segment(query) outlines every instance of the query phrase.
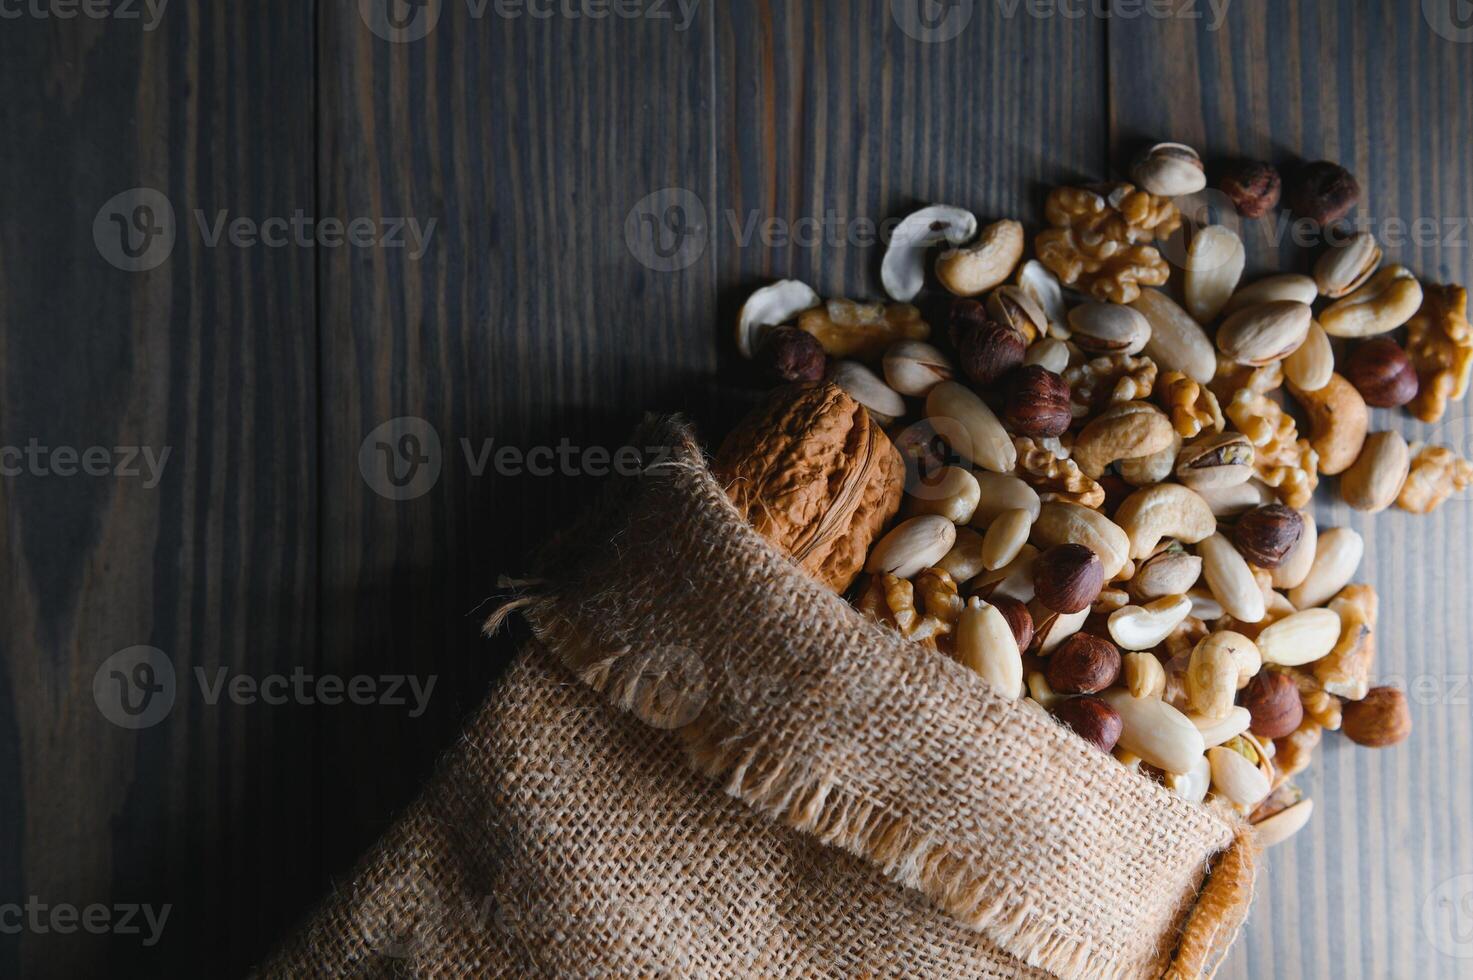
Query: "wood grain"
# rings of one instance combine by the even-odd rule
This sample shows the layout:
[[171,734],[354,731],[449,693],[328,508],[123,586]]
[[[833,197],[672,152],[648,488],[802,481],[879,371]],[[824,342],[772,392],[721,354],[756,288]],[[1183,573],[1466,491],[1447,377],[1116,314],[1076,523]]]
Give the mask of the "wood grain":
[[[1473,872],[1473,841],[1463,829],[1473,825],[1473,786],[1451,774],[1473,738],[1470,576],[1466,562],[1473,536],[1467,501],[1454,501],[1429,518],[1393,511],[1367,518],[1351,510],[1327,486],[1316,498],[1319,524],[1356,527],[1368,543],[1362,574],[1382,595],[1377,677],[1411,690],[1417,725],[1411,743],[1373,753],[1332,734],[1299,784],[1316,800],[1315,818],[1306,832],[1269,855],[1270,870],[1246,933],[1222,973],[1229,977],[1467,977],[1470,963],[1439,950],[1429,931],[1450,936],[1448,924],[1429,926],[1425,911],[1440,884]],[[1291,170],[1297,160],[1332,159],[1350,168],[1364,184],[1364,201],[1357,220],[1384,241],[1388,261],[1402,261],[1430,281],[1470,281],[1468,214],[1473,214],[1473,182],[1466,151],[1473,134],[1473,105],[1447,81],[1473,75],[1473,46],[1437,35],[1415,5],[1331,2],[1277,3],[1235,2],[1220,30],[1187,19],[1113,19],[1109,31],[1111,130],[1115,161],[1123,169],[1143,144],[1160,138],[1190,142],[1214,162],[1241,156],[1269,159]],[[1285,221],[1266,219],[1243,226],[1252,269],[1305,269],[1319,250],[1299,241]],[[1444,443],[1466,454],[1473,446],[1467,403],[1461,403],[1438,426],[1423,425],[1405,413],[1373,409],[1372,428],[1397,428],[1409,439]],[[1418,221],[1434,223],[1419,235]]]
[[[316,808],[311,770],[279,761],[316,756],[313,713],[208,705],[190,676],[195,667],[260,676],[314,662],[317,583],[316,374],[312,255],[302,250],[208,246],[193,213],[263,218],[313,208],[311,11],[296,2],[176,5],[149,31],[138,21],[12,17],[0,30],[0,118],[8,135],[0,154],[8,190],[0,232],[0,443],[7,447],[144,447],[168,455],[158,484],[114,470],[101,477],[24,468],[0,482],[0,612],[7,627],[0,645],[0,903],[171,905],[161,943],[145,947],[138,936],[28,929],[0,933],[0,973],[7,976],[200,975],[257,957],[314,889],[299,869],[312,861]],[[155,726],[134,732],[109,723],[93,700],[93,676],[116,651],[143,643],[170,658],[180,684],[171,713]],[[94,217],[115,194],[141,185],[167,196],[176,215],[177,243],[157,269],[134,273],[110,266],[93,236]]]
[[[660,7],[669,17],[516,17],[479,0],[171,3],[156,31],[107,20],[6,19],[0,37],[6,205],[0,229],[0,445],[139,445],[173,450],[158,488],[127,478],[0,477],[6,635],[0,651],[0,901],[170,903],[172,915],[156,948],[129,937],[0,932],[0,976],[195,975],[245,971],[338,880],[409,799],[514,648],[514,639],[482,640],[478,628],[499,575],[524,572],[530,550],[595,491],[600,450],[617,451],[643,410],[688,410],[714,436],[753,398],[728,325],[755,282],[796,275],[828,295],[878,297],[876,229],[915,204],[941,200],[1036,223],[1049,185],[1120,175],[1144,140],[1182,138],[1216,161],[1229,154],[1340,159],[1361,175],[1376,223],[1473,215],[1471,45],[1438,35],[1413,3],[1233,0],[1218,30],[1210,3],[1177,4],[1204,19],[1150,17],[1142,7],[967,0],[925,5],[899,0],[734,1]],[[1468,968],[1430,943],[1422,911],[1440,883],[1473,872],[1473,791],[1459,775],[1473,734],[1468,501],[1455,501],[1431,518],[1387,513],[1369,521],[1324,498],[1321,519],[1367,532],[1367,576],[1383,591],[1381,675],[1413,689],[1419,730],[1409,746],[1376,754],[1331,742],[1303,783],[1319,804],[1312,830],[1277,852],[1247,934],[1222,977],[1459,977]],[[137,733],[109,724],[93,702],[92,679],[108,655],[138,643],[161,648],[188,685],[195,666],[260,677],[297,669],[345,678],[403,673],[436,685],[422,715],[403,705],[215,706],[186,686],[166,721]],[[418,221],[426,247],[208,245],[192,215]],[[111,195],[141,185],[164,193],[178,215],[179,241],[158,269],[130,274],[108,264],[90,229]],[[439,476],[397,500],[385,466],[420,452],[380,428],[397,417],[439,440]],[[1459,243],[1426,242],[1387,249],[1433,279],[1468,280],[1467,225]],[[1287,228],[1260,223],[1247,238],[1254,270],[1309,264]],[[1473,453],[1465,404],[1440,428],[1379,412],[1376,422]]]
[[[325,717],[320,779],[330,833],[321,838],[325,868],[342,875],[408,800],[516,646],[485,643],[479,629],[499,574],[524,574],[530,546],[564,524],[598,484],[594,471],[610,464],[578,452],[545,459],[563,446],[618,452],[643,409],[700,409],[714,367],[712,266],[703,211],[713,199],[708,88],[709,7],[690,25],[662,18],[552,19],[500,16],[497,7],[445,2],[433,29],[418,41],[388,42],[367,28],[355,4],[325,4],[321,19],[320,181],[323,212],[349,217],[413,216],[436,229],[422,258],[386,249],[341,250],[321,255],[323,574],[322,640],[325,669],[345,674],[402,671],[439,679],[428,711],[416,719],[399,710]],[[380,495],[359,471],[360,447],[381,424],[407,415],[433,428],[442,446],[440,476],[421,494],[399,502]],[[653,220],[663,242],[648,238],[641,214]]]

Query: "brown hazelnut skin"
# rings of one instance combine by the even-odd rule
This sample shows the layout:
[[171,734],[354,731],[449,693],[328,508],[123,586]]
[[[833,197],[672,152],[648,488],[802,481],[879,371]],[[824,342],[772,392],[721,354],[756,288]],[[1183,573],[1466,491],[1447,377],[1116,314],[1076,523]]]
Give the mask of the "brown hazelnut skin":
[[817,339],[807,332],[793,326],[782,326],[769,331],[758,350],[758,359],[765,371],[776,381],[782,383],[822,381],[827,368],[827,356]]
[[1240,517],[1233,531],[1233,542],[1244,559],[1257,567],[1270,570],[1280,567],[1304,534],[1304,520],[1299,512],[1281,504],[1271,504],[1252,509]]
[[907,491],[916,492],[918,488],[934,486],[941,477],[945,468],[952,465],[959,465],[962,461],[936,432],[928,420],[919,420],[899,430],[893,427],[887,431],[905,466]]
[[1363,700],[1356,702],[1347,702],[1343,709],[1342,731],[1357,744],[1368,747],[1387,747],[1404,741],[1411,734],[1412,722],[1409,706],[1403,693],[1394,687],[1378,687],[1371,689]]
[[1068,698],[1057,705],[1054,712],[1056,718],[1085,740],[1107,754],[1113,750],[1123,731],[1123,722],[1119,714],[1110,704],[1099,698],[1090,696]]
[[1232,166],[1220,179],[1219,187],[1231,200],[1239,214],[1249,218],[1260,218],[1277,206],[1282,195],[1282,179],[1277,169],[1270,164],[1259,161],[1240,161]]
[[1416,371],[1406,352],[1390,338],[1380,337],[1361,343],[1350,355],[1344,369],[1344,375],[1362,396],[1368,405],[1385,408],[1400,407],[1410,402],[1419,393],[1420,383]]
[[1033,569],[1036,600],[1051,611],[1066,614],[1077,613],[1089,607],[1098,597],[1104,585],[1103,564],[1097,555],[1086,546],[1071,543],[1052,546],[1037,557]]
[[973,385],[983,387],[991,385],[1023,363],[1027,345],[1024,336],[1013,328],[989,319],[983,304],[974,300],[957,300],[952,305],[950,315],[951,340],[957,351],[961,371]]
[[1008,389],[1003,419],[1016,433],[1036,438],[1054,437],[1063,434],[1073,422],[1069,386],[1062,377],[1038,365],[1024,365],[1013,370],[1008,377]]
[[1337,164],[1327,161],[1318,161],[1306,165],[1298,171],[1287,191],[1286,203],[1295,215],[1311,220],[1323,227],[1343,218],[1353,209],[1362,194],[1359,183],[1349,171]]
[[1020,652],[1026,652],[1033,643],[1035,628],[1032,616],[1026,605],[1018,599],[1007,596],[994,596],[990,601],[991,605],[1001,613],[1011,629]]
[[1251,715],[1250,731],[1257,737],[1270,739],[1284,737],[1298,729],[1303,719],[1303,706],[1298,686],[1291,677],[1278,671],[1263,670],[1250,681],[1242,694],[1242,705]]
[[1095,694],[1108,688],[1117,682],[1122,668],[1121,654],[1113,643],[1096,635],[1080,632],[1066,639],[1049,657],[1045,676],[1054,691],[1061,694]]

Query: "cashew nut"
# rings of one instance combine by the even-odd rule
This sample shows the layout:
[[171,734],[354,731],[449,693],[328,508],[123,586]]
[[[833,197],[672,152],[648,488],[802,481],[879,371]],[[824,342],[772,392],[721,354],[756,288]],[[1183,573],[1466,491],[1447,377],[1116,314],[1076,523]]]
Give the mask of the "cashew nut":
[[1179,434],[1174,433],[1171,444],[1159,451],[1150,455],[1132,459],[1120,460],[1119,471],[1122,478],[1132,486],[1141,487],[1157,484],[1169,478],[1176,467],[1177,459],[1184,441]]
[[1115,515],[1115,522],[1125,531],[1130,543],[1130,558],[1145,559],[1152,555],[1163,538],[1170,537],[1187,544],[1197,544],[1216,532],[1217,522],[1207,502],[1193,490],[1177,484],[1162,483],[1136,490],[1121,504]]
[[1125,650],[1136,651],[1150,650],[1163,642],[1191,614],[1192,600],[1184,595],[1163,597],[1144,606],[1128,605],[1110,614],[1107,622],[1109,633],[1119,647]]
[[1012,219],[994,223],[983,230],[975,243],[963,248],[955,248],[947,251],[937,258],[936,265],[937,279],[950,291],[959,296],[978,296],[1004,283],[1022,258],[1025,244],[1025,234],[1022,224]]
[[800,313],[819,305],[821,301],[816,292],[806,284],[795,280],[783,280],[755,290],[740,310],[736,336],[737,347],[743,357],[752,358],[757,350],[759,337],[765,328],[787,322]]
[[1084,474],[1092,479],[1098,479],[1109,465],[1117,461],[1153,455],[1171,446],[1177,434],[1169,418],[1155,406],[1145,402],[1134,401],[1112,406],[1087,425],[1075,440],[1073,459]]
[[1304,407],[1309,420],[1311,446],[1319,455],[1319,473],[1326,475],[1337,475],[1349,468],[1360,454],[1368,431],[1369,413],[1365,400],[1349,381],[1336,372],[1331,375],[1328,383],[1318,390],[1307,391],[1290,383],[1290,391]]
[[1320,323],[1328,335],[1335,337],[1364,337],[1385,333],[1404,325],[1423,304],[1423,289],[1410,270],[1400,264],[1383,268],[1353,292],[1330,305],[1320,316]]
[[973,237],[978,226],[975,215],[961,208],[944,205],[934,205],[910,214],[897,225],[882,261],[881,277],[886,293],[899,302],[908,302],[916,296],[924,285],[926,249],[945,241],[957,246]]

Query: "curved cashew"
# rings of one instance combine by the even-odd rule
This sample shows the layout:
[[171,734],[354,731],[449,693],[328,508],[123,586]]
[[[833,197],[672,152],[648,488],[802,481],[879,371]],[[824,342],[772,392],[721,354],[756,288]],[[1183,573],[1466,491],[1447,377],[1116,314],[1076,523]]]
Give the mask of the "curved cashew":
[[959,296],[978,296],[1006,282],[1023,255],[1025,244],[1025,234],[1022,224],[1014,220],[1004,220],[995,223],[982,230],[977,240],[969,246],[948,250],[938,257],[935,266],[938,280],[950,291]]
[[1405,266],[1394,265],[1383,268],[1353,292],[1330,305],[1321,315],[1320,322],[1327,334],[1334,337],[1365,337],[1389,332],[1405,324],[1423,304],[1423,289],[1412,273]]
[[788,322],[800,313],[819,305],[821,301],[816,292],[802,281],[783,280],[757,289],[748,299],[739,313],[736,340],[739,351],[743,357],[750,358],[755,356],[761,334],[767,327]]
[[1192,600],[1183,594],[1160,598],[1144,606],[1128,605],[1110,614],[1107,624],[1110,635],[1121,649],[1131,651],[1149,650],[1160,644],[1187,618],[1192,608]]
[[1177,434],[1169,418],[1155,406],[1145,402],[1134,401],[1112,406],[1087,425],[1080,433],[1075,442],[1072,455],[1081,472],[1093,479],[1098,479],[1109,465],[1117,461],[1153,455],[1171,446]]
[[1184,441],[1179,434],[1173,432],[1173,440],[1167,447],[1148,456],[1120,461],[1119,470],[1121,477],[1132,486],[1141,487],[1157,484],[1169,478],[1176,467],[1178,456],[1182,448]]
[[910,302],[924,286],[926,249],[945,241],[957,246],[973,237],[978,224],[975,215],[961,208],[945,205],[933,205],[910,214],[896,226],[881,264],[881,277],[886,293],[898,302]]
[[1176,484],[1162,483],[1137,490],[1121,504],[1115,515],[1115,521],[1125,532],[1130,542],[1130,558],[1143,559],[1152,555],[1163,538],[1170,537],[1187,544],[1197,544],[1216,532],[1217,522],[1208,503],[1192,489]]
[[1337,475],[1349,468],[1359,456],[1367,435],[1369,412],[1364,399],[1349,381],[1336,372],[1324,387],[1314,391],[1306,391],[1291,383],[1288,388],[1305,409],[1310,423],[1310,444],[1319,455],[1319,473],[1326,475]]

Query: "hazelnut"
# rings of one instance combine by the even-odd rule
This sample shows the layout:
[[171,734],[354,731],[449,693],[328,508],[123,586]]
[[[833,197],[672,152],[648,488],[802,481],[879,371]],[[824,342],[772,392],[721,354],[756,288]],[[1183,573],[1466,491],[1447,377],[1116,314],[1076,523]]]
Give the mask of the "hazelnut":
[[995,595],[988,602],[999,611],[1009,626],[1016,641],[1019,651],[1027,651],[1032,644],[1035,630],[1033,619],[1025,603],[1011,596]]
[[1103,563],[1093,550],[1081,544],[1067,543],[1051,547],[1038,556],[1034,564],[1035,599],[1047,608],[1060,614],[1074,614],[1088,608],[1102,592],[1105,577]]
[[1403,741],[1411,734],[1412,722],[1406,698],[1400,690],[1390,687],[1377,687],[1371,689],[1363,700],[1348,702],[1343,707],[1342,731],[1357,744],[1369,747],[1386,747]]
[[1331,224],[1347,215],[1359,200],[1361,191],[1357,179],[1343,167],[1328,161],[1319,161],[1305,165],[1300,169],[1288,190],[1286,202],[1293,213],[1323,226]]
[[1251,680],[1243,693],[1242,706],[1247,709],[1251,717],[1250,730],[1258,738],[1269,739],[1284,737],[1297,730],[1303,719],[1304,711],[1297,683],[1290,677],[1280,671],[1264,670]]
[[1255,508],[1242,515],[1234,528],[1233,541],[1241,555],[1254,566],[1270,570],[1280,567],[1304,534],[1304,519],[1298,511],[1281,504],[1272,504]]
[[1059,703],[1055,709],[1055,717],[1085,740],[1107,754],[1112,751],[1123,731],[1123,721],[1118,712],[1108,703],[1096,697],[1082,696],[1067,699]]
[[936,488],[947,467],[961,464],[961,458],[950,449],[943,438],[935,430],[929,420],[920,420],[898,431],[892,428],[888,433],[905,466],[907,492],[913,494],[921,493],[924,488]]
[[779,383],[822,381],[827,367],[827,357],[819,341],[810,334],[796,327],[782,326],[769,331],[758,352],[758,358],[765,372]]
[[1350,354],[1345,369],[1345,376],[1360,393],[1367,404],[1375,407],[1390,408],[1400,407],[1410,402],[1419,392],[1419,378],[1406,352],[1390,338],[1380,337],[1361,344]]
[[988,387],[1023,362],[1027,346],[1024,337],[1016,330],[990,319],[981,303],[974,300],[958,300],[952,304],[950,319],[951,339],[957,352],[962,373],[975,385]]
[[1048,659],[1046,678],[1051,688],[1061,694],[1093,694],[1110,687],[1118,681],[1122,667],[1122,659],[1118,648],[1111,642],[1093,634],[1081,632],[1070,637],[1054,650]]
[[1270,164],[1259,161],[1240,161],[1227,171],[1220,180],[1219,186],[1223,193],[1229,197],[1239,214],[1249,218],[1263,217],[1279,203],[1282,190],[1282,181],[1278,170]]
[[1073,422],[1069,385],[1057,374],[1037,365],[1025,365],[1014,370],[1010,375],[1005,410],[1005,420],[1016,433],[1036,438],[1048,438],[1062,435]]

